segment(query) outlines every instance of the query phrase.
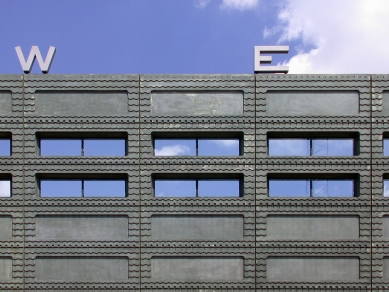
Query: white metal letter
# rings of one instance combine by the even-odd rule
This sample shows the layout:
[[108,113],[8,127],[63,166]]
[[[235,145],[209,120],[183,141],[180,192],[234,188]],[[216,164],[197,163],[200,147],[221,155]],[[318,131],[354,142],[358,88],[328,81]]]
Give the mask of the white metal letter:
[[49,49],[45,60],[44,62],[43,59],[39,49],[38,46],[32,46],[27,61],[25,59],[21,49],[19,45],[18,47],[15,47],[16,52],[23,70],[26,74],[29,74],[36,58],[41,69],[42,73],[46,74],[49,72],[56,50],[56,48],[52,46],[51,45]]
[[257,73],[288,73],[290,67],[286,66],[261,66],[261,64],[270,64],[272,60],[272,56],[262,56],[259,54],[264,53],[272,54],[283,53],[288,53],[289,51],[289,46],[255,46],[254,49],[254,72]]

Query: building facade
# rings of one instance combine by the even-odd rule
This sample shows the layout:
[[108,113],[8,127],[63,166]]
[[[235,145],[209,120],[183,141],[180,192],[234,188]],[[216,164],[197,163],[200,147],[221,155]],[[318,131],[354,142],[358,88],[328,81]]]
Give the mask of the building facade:
[[[387,125],[389,117],[389,76],[385,75],[263,75],[0,75],[0,138],[11,143],[11,152],[0,157],[0,180],[10,185],[10,193],[0,198],[0,291],[314,291],[383,291],[389,288],[389,208],[384,186],[389,174],[389,157],[384,155],[385,138],[389,136]],[[231,156],[167,156],[155,155],[155,142],[159,139],[190,139],[197,142],[202,139],[231,139],[239,143],[239,154]],[[62,138],[81,140],[84,146],[84,139],[116,139],[125,141],[125,154],[109,156],[42,155],[41,141]],[[271,139],[284,142],[303,140],[312,146],[312,140],[346,140],[352,143],[352,155],[315,155],[309,151],[307,155],[269,155]],[[190,181],[196,185],[195,196],[157,195],[155,184],[159,182]],[[110,181],[124,182],[123,196],[85,195],[89,181],[104,183]],[[204,181],[239,184],[236,195],[200,195],[199,186]],[[75,198],[71,189],[57,187],[66,195],[44,194],[44,182],[78,181],[82,183],[82,194]],[[287,183],[280,194],[271,192],[272,183]],[[307,194],[293,195],[302,181],[308,186]],[[316,196],[315,183],[326,183],[325,194]],[[338,188],[337,182],[349,183],[347,191]]]

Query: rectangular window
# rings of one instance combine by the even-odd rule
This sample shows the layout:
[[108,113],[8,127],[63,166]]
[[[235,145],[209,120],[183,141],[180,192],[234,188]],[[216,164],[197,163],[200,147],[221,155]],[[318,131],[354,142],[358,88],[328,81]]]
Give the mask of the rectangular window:
[[155,156],[240,156],[240,146],[239,139],[199,139],[154,139],[154,150]]
[[154,189],[155,197],[241,197],[241,179],[154,179]]
[[389,197],[389,179],[384,179],[383,184],[383,196],[385,197]]
[[383,141],[383,155],[385,156],[389,156],[389,140],[388,138],[384,138]]
[[268,138],[268,152],[270,156],[354,156],[354,139],[350,138]]
[[355,196],[355,179],[268,179],[268,193],[269,197],[351,197]]
[[126,197],[126,180],[122,179],[40,179],[40,196],[43,197]]
[[127,133],[123,132],[112,132],[108,133],[90,132],[45,132],[41,133],[36,133],[38,143],[39,155],[44,156],[123,156],[127,155]]
[[0,179],[0,197],[11,197],[12,194],[11,189],[11,179]]
[[11,138],[7,138],[3,137],[5,138],[0,138],[0,156],[10,156],[11,154]]

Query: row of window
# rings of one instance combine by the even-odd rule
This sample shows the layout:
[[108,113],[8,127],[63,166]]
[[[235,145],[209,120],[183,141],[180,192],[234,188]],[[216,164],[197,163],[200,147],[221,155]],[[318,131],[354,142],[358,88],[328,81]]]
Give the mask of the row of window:
[[[268,141],[268,154],[271,156],[351,156],[356,155],[354,139],[346,138],[295,138],[291,139],[283,138],[270,138]],[[241,139],[203,139],[198,138],[194,139],[154,139],[154,156],[238,156],[243,154],[241,143]],[[40,140],[39,149],[42,156],[126,156],[126,139],[105,139],[101,138],[97,139],[90,138],[70,139],[65,139],[46,138]],[[0,141],[0,156],[11,156],[11,140],[2,138]],[[384,155],[389,155],[389,139],[384,139]]]
[[[233,179],[153,179],[154,197],[243,197],[243,184],[241,179]],[[280,179],[277,178],[273,179],[268,179],[268,197],[353,197],[358,195],[355,179]],[[127,193],[127,181],[124,179],[41,179],[39,183],[40,197],[126,197]],[[0,182],[0,197],[11,197],[11,179],[2,179]],[[383,195],[389,198],[389,179],[384,179],[383,183],[384,191]]]

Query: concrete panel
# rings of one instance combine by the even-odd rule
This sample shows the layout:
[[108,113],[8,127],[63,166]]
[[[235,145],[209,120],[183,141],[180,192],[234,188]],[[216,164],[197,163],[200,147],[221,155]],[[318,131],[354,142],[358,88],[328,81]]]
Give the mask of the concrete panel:
[[36,260],[36,279],[39,281],[50,281],[73,282],[96,282],[113,281],[128,280],[128,257],[38,257]]
[[291,281],[296,282],[300,281],[302,282],[331,281],[350,282],[359,280],[359,258],[355,257],[267,257],[267,279],[270,281]]
[[7,115],[12,113],[12,93],[7,91],[0,91],[0,114]]
[[359,216],[323,215],[318,216],[314,215],[269,215],[267,218],[267,235],[268,239],[293,240],[350,240],[359,238]]
[[36,221],[36,240],[80,240],[84,241],[105,240],[128,240],[128,216],[102,215],[95,216],[85,215],[59,215],[57,216],[37,216]]
[[359,95],[357,91],[320,91],[322,92],[314,91],[270,91],[266,93],[267,105],[267,113],[270,115],[284,115],[288,116],[303,115],[318,115],[339,116],[358,115],[359,111]]
[[8,257],[0,257],[0,281],[11,280],[12,278],[12,258]]
[[383,238],[389,238],[389,216],[383,216],[382,221],[382,226]]
[[389,279],[389,257],[384,257],[383,260],[383,278],[385,279]]
[[382,95],[382,114],[387,115],[389,115],[389,91],[384,91]]
[[151,232],[153,240],[242,240],[243,238],[244,225],[243,216],[204,216],[194,215],[190,216],[188,215],[184,216],[176,215],[157,215],[152,217]]
[[72,116],[97,115],[124,115],[128,114],[128,105],[127,92],[123,91],[38,91],[34,94],[35,100],[35,112],[40,115],[68,115]]
[[10,216],[0,216],[0,241],[5,240],[12,240],[12,217]]
[[151,278],[155,281],[231,281],[242,280],[244,277],[244,259],[240,257],[156,257],[151,259]]
[[213,91],[193,92],[180,91],[178,92],[154,91],[151,97],[151,109],[152,115],[170,115],[174,116],[191,115],[243,115],[243,92],[234,91],[228,92]]

